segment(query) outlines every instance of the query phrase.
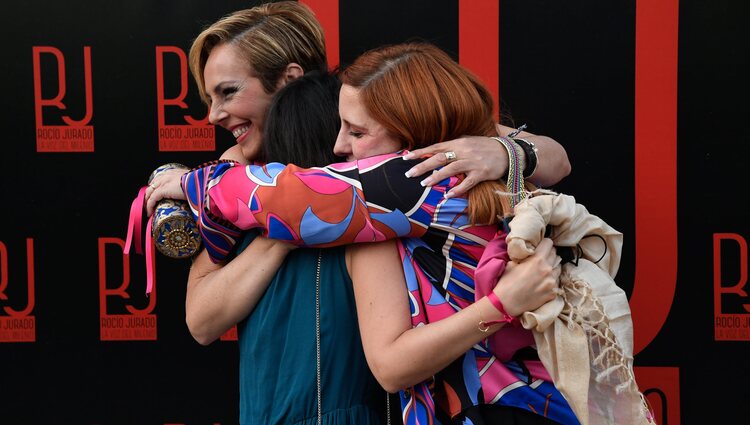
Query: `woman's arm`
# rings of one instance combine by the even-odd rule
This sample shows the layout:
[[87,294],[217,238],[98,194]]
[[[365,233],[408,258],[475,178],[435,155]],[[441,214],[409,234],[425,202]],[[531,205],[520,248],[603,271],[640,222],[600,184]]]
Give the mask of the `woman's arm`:
[[[389,154],[348,163],[333,164],[326,167],[305,169],[296,166],[271,163],[264,166],[250,165],[246,167],[232,161],[218,161],[192,170],[183,176],[176,192],[183,191],[198,225],[210,258],[214,262],[224,261],[243,230],[258,228],[266,236],[299,245],[325,247],[345,245],[350,243],[379,241],[401,237],[421,237],[435,218],[431,211],[445,201],[443,195],[447,188],[456,184],[458,179],[450,178],[432,187],[422,187],[417,180],[407,178],[404,173],[415,162],[402,160],[399,154]],[[164,180],[153,179],[157,188],[146,192],[150,209],[157,194],[172,193],[164,188]]]
[[233,161],[218,161],[192,170],[181,177],[180,185],[174,188],[164,180],[172,174],[165,172],[156,177],[146,192],[148,213],[160,197],[177,197],[181,189],[189,204],[212,261],[219,262],[225,259],[242,231],[257,228],[263,231],[264,236],[306,246],[328,247],[359,242],[373,242],[402,237],[421,237],[435,219],[434,210],[445,211],[446,192],[460,184],[461,180],[455,177],[446,178],[429,187],[425,187],[416,179],[407,177],[408,172],[418,161],[404,161],[400,154],[388,154],[346,163],[340,163],[318,168],[304,169],[291,164],[270,163],[263,166],[253,165],[243,166]]
[[[481,332],[479,321],[487,322],[501,319],[502,315],[486,297],[442,320],[413,328],[410,318],[410,309],[404,276],[395,240],[381,243],[352,245],[347,248],[347,257],[352,277],[363,346],[368,363],[375,377],[387,391],[392,392],[415,385],[443,369],[473,346],[501,328],[504,324],[491,325],[488,332]],[[534,255],[521,264],[510,263],[494,290],[505,306],[508,313],[514,316],[537,308],[554,297],[560,270],[551,242],[547,238],[546,242],[540,243]]]
[[283,262],[291,246],[282,242],[257,236],[251,244],[229,263],[225,265],[212,263],[205,250],[201,251],[194,260],[189,274],[186,301],[186,322],[193,337],[202,345],[206,345],[217,339],[233,326],[252,312],[268,285]]

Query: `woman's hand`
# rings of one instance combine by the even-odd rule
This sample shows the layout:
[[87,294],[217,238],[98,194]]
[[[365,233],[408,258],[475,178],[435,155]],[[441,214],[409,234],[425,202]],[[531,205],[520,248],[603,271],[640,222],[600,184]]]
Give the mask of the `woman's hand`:
[[[148,217],[153,214],[156,204],[163,199],[186,200],[186,196],[182,190],[181,183],[181,178],[187,171],[183,169],[176,168],[163,171],[154,178],[147,189],[145,194],[146,206]],[[226,150],[219,159],[222,160],[231,160],[239,163],[243,165],[248,165],[249,161],[242,156],[241,146],[235,145]]]
[[[427,156],[426,160],[415,166],[408,172],[409,177],[415,177],[420,176],[439,167],[443,167],[424,180],[424,186],[430,186],[446,178],[460,174],[465,174],[465,179],[459,184],[446,193],[446,197],[461,196],[482,181],[497,180],[508,170],[508,154],[498,142],[488,137],[480,136],[470,136],[439,143],[423,148],[412,151],[403,159],[415,159]],[[449,162],[445,152],[455,152],[455,160]]]
[[[446,178],[460,174],[465,174],[465,179],[447,193],[446,197],[462,196],[480,182],[500,179],[507,174],[509,163],[508,153],[502,145],[490,137],[476,136],[468,136],[453,140],[439,143],[421,149],[417,149],[404,156],[404,159],[415,159],[425,157],[428,158],[408,171],[408,177],[418,177],[441,166],[443,167],[422,181],[425,186],[431,186]],[[556,184],[571,173],[571,165],[564,147],[552,138],[521,131],[516,137],[524,138],[534,143],[537,151],[537,162],[536,171],[527,180],[539,187],[546,187]],[[516,130],[497,123],[496,127],[498,134],[505,137]],[[446,152],[452,152],[456,155],[454,161],[449,161]]]
[[153,214],[156,204],[163,199],[186,200],[186,197],[182,190],[181,183],[181,177],[188,171],[176,168],[167,170],[158,174],[152,181],[146,190],[145,195],[147,214],[149,217]]
[[545,237],[536,248],[534,254],[524,259],[521,263],[509,262],[503,274],[493,290],[501,301],[508,314],[515,317],[525,312],[535,310],[555,298],[558,293],[559,285],[559,279],[561,271],[560,258],[557,254],[551,239]]

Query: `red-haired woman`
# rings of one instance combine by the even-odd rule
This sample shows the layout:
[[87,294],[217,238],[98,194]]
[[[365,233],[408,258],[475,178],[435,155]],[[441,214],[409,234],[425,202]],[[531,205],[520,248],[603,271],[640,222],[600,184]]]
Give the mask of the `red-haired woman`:
[[[511,263],[491,294],[475,302],[473,272],[486,241],[494,236],[502,218],[510,213],[511,197],[496,195],[509,189],[501,182],[483,182],[470,190],[467,197],[438,204],[430,227],[420,239],[413,238],[349,247],[352,275],[363,343],[370,368],[387,391],[400,390],[405,423],[432,417],[455,423],[544,423],[579,423],[567,402],[553,384],[531,346],[535,343],[530,331],[512,326],[506,319],[537,308],[554,297],[557,286],[556,253],[547,239],[532,268],[518,269]],[[497,137],[490,94],[477,78],[432,44],[417,43],[378,48],[362,55],[340,75],[343,83],[338,104],[342,125],[334,152],[352,159],[369,156],[386,146],[408,149],[420,148],[434,140],[449,140],[457,134],[480,134]],[[486,342],[487,334],[498,331],[503,335],[503,353],[495,353]],[[422,191],[411,192],[395,182],[390,183],[406,200],[423,196]],[[549,273],[546,279],[537,280],[520,274],[543,270]]]

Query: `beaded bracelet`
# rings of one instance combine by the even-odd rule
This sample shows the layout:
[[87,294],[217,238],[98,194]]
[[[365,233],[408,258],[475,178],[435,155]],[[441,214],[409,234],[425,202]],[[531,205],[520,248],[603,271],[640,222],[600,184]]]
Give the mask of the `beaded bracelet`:
[[502,303],[494,292],[495,291],[491,291],[486,297],[497,310],[503,315],[502,319],[494,321],[485,321],[481,319],[481,313],[480,316],[480,321],[478,325],[478,329],[482,332],[487,332],[492,325],[503,323],[513,324],[514,325],[518,322],[517,318],[512,316],[507,313]]
[[511,197],[511,207],[513,207],[522,201],[526,196],[523,172],[524,168],[522,149],[519,145],[504,137],[491,137],[500,143],[506,150],[509,157],[509,161],[506,185]]

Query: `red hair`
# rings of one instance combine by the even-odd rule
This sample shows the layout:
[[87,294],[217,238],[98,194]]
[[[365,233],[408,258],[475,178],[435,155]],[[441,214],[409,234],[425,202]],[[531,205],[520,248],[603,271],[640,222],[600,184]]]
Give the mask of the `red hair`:
[[[493,107],[492,95],[476,76],[458,64],[438,47],[428,43],[405,43],[370,50],[359,57],[340,74],[342,82],[359,90],[359,97],[371,117],[384,126],[391,136],[401,141],[403,148],[410,149],[420,148],[436,143],[469,135],[497,136]],[[473,224],[493,224],[511,210],[507,196],[497,196],[496,191],[507,191],[504,182],[482,182],[469,192],[469,216]]]

